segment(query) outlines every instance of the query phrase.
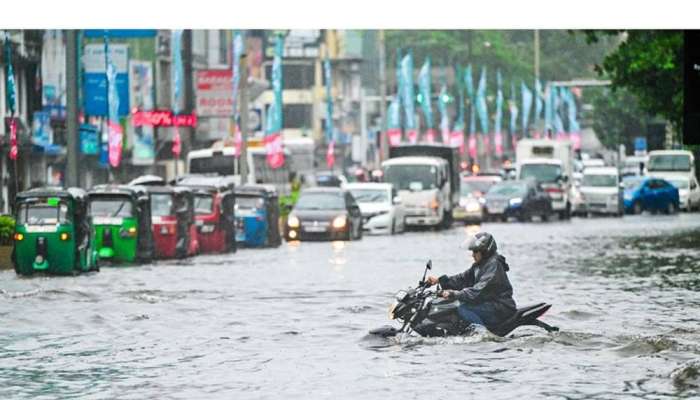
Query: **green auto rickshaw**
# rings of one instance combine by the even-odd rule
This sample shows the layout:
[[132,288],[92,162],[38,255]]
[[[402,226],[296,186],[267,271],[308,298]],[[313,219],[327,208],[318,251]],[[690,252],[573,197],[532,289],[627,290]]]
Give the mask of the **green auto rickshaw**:
[[92,220],[92,224],[95,232],[95,246],[100,263],[107,262],[116,264],[123,263],[146,263],[151,262],[153,255],[153,238],[151,230],[151,220],[150,197],[146,188],[139,186],[111,185],[97,185],[88,192],[89,204],[88,213]]
[[60,188],[47,187],[34,189],[17,194],[15,206],[16,214],[16,223],[12,258],[16,273],[22,275],[30,275],[36,272],[63,275],[72,275],[93,270],[99,270],[95,262],[96,254],[93,247],[93,233],[87,213],[87,195],[84,190],[77,188],[64,189]]

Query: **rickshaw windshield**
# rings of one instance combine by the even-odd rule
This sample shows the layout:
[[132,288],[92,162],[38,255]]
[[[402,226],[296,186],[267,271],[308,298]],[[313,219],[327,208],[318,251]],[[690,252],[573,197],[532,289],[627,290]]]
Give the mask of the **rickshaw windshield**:
[[195,214],[199,215],[206,214],[211,214],[213,210],[213,195],[196,195],[194,201]]
[[244,209],[249,210],[258,209],[262,209],[264,204],[264,200],[259,197],[249,197],[237,196],[235,201],[237,209]]
[[95,198],[90,203],[90,211],[89,209],[90,216],[97,217],[117,217],[124,218],[133,217],[133,205],[129,198]]
[[170,194],[151,194],[151,210],[152,216],[169,216],[173,215],[173,196]]
[[20,204],[17,217],[17,224],[40,225],[51,225],[69,223],[70,219],[68,216],[68,206],[64,203],[60,203],[57,205],[53,205],[42,203],[25,204]]

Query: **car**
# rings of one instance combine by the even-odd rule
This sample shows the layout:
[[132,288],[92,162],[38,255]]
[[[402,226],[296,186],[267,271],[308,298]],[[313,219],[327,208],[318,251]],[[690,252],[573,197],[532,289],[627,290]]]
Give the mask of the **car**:
[[648,156],[627,156],[622,163],[621,170],[621,177],[634,176],[643,176],[644,174],[645,167],[648,162]]
[[480,223],[483,219],[483,206],[485,193],[495,184],[502,181],[501,176],[472,176],[462,177],[460,188],[460,198],[459,205],[453,211],[453,219],[467,223]]
[[692,211],[700,209],[700,188],[696,177],[676,176],[674,177],[668,177],[665,179],[678,188],[679,192],[680,209],[687,211]]
[[595,214],[611,214],[617,216],[621,216],[623,212],[623,208],[622,191],[620,187],[619,173],[617,168],[613,167],[589,167],[584,170],[581,184],[579,188],[585,211],[588,215]]
[[680,204],[679,193],[678,189],[666,180],[653,177],[628,177],[623,180],[624,192],[624,207],[626,213],[640,214],[644,211],[674,213],[679,209]]
[[505,181],[497,184],[490,188],[485,197],[484,210],[488,219],[498,219],[505,221],[510,217],[514,217],[521,221],[526,221],[531,220],[533,216],[538,216],[544,221],[548,220],[549,216],[553,213],[552,200],[537,182],[533,180],[519,180],[517,181]]
[[330,171],[320,171],[315,174],[315,180],[316,186],[323,187],[341,187],[348,182],[347,178],[343,175],[334,173]]
[[285,230],[285,237],[287,241],[299,240],[303,241],[310,240],[354,240],[362,238],[362,216],[359,206],[349,191],[335,187],[316,187],[303,190],[300,194],[297,202],[287,218]]
[[375,234],[392,234],[405,231],[405,210],[392,184],[388,183],[348,183],[345,187],[352,195],[359,205],[363,220],[363,229],[366,233]]

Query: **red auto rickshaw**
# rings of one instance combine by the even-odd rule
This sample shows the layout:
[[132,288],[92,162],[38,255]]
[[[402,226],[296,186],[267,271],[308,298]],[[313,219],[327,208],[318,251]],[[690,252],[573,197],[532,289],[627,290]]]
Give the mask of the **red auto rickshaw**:
[[193,190],[195,219],[200,250],[204,253],[220,253],[236,251],[235,230],[235,220],[234,209],[235,205],[234,192],[234,185],[232,177],[223,177],[196,175],[187,175],[178,179],[176,183],[178,187],[187,187]]
[[152,230],[155,247],[155,257],[160,259],[171,258],[183,258],[197,254],[199,250],[198,238],[194,215],[194,196],[191,188],[166,186],[147,186],[150,196],[152,220]]

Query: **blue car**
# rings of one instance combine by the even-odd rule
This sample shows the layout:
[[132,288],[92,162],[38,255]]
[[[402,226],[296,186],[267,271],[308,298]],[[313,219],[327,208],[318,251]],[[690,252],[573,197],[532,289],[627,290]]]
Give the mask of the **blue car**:
[[679,193],[677,188],[669,182],[663,179],[651,177],[629,177],[623,180],[624,190],[624,207],[626,213],[640,214],[644,211],[656,212],[675,213],[679,208]]

